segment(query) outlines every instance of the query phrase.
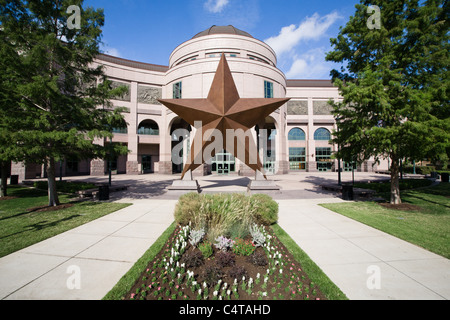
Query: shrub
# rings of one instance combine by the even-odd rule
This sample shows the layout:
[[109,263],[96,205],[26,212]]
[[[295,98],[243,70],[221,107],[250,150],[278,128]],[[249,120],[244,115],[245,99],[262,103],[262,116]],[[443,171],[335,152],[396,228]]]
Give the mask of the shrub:
[[191,221],[195,221],[195,217],[200,207],[200,195],[197,193],[188,193],[183,195],[182,195],[176,205],[174,215],[176,222],[182,225],[187,225]]
[[190,268],[197,267],[203,264],[203,257],[202,253],[198,250],[193,250],[187,252],[182,256],[181,263],[185,263],[186,267]]
[[255,252],[255,253],[249,256],[249,261],[253,264],[257,266],[264,266],[268,264],[268,261],[265,253],[257,252]]
[[263,232],[260,229],[257,224],[253,224],[249,229],[251,235],[253,239],[253,241],[256,247],[261,246],[263,246],[265,242],[265,236]]
[[216,194],[210,195],[206,194],[188,193],[179,198],[175,211],[175,219],[178,224],[185,225],[191,222],[194,229],[206,228],[208,240],[213,243],[217,237],[222,236],[243,238],[248,235],[250,226],[254,223],[269,225],[275,223],[278,218],[278,204],[267,195],[259,194],[250,197],[243,194]]
[[203,272],[203,281],[210,287],[211,287],[215,286],[220,279],[222,279],[223,275],[223,271],[222,270],[219,266],[215,265],[208,265],[210,266],[206,266]]
[[189,235],[189,241],[191,245],[195,247],[201,240],[203,237],[205,233],[205,232],[204,228],[202,228],[195,230],[191,230],[190,234]]
[[234,242],[234,241],[223,236],[219,236],[219,237],[214,240],[216,240],[215,247],[218,249],[222,251],[226,251],[230,248],[231,248]]
[[232,266],[235,264],[235,258],[234,254],[230,252],[225,252],[221,251],[217,253],[215,257],[216,258],[216,262],[219,266],[223,267],[227,267]]
[[236,266],[232,268],[231,268],[228,273],[229,277],[233,279],[237,279],[238,282],[242,280],[242,277],[247,277],[247,272],[243,266]]
[[240,239],[236,239],[234,242],[233,247],[233,252],[238,255],[241,255],[246,256],[250,255],[254,252],[255,248],[255,245],[249,240]]
[[256,194],[251,196],[251,201],[256,210],[256,216],[255,222],[259,224],[266,225],[266,226],[274,224],[278,219],[278,203],[269,196],[264,194]]
[[208,258],[209,257],[213,254],[213,250],[210,242],[208,241],[203,241],[198,247],[202,254],[204,258]]

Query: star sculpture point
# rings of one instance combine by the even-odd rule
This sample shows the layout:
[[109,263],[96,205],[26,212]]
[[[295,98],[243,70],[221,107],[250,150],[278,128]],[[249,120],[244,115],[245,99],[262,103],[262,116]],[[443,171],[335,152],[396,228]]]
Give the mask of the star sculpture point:
[[[262,172],[262,166],[255,143],[251,135],[247,135],[250,129],[262,121],[269,115],[291,99],[287,98],[240,98],[224,53],[222,55],[210,90],[206,99],[159,99],[160,102],[187,122],[194,127],[200,121],[202,126],[195,135],[190,154],[182,172],[182,179],[189,170],[194,170],[209,160],[204,158],[204,150],[213,144],[218,142],[214,132],[221,132],[221,150],[212,149],[209,156],[213,157],[217,151],[225,150],[242,161],[253,170]],[[229,136],[230,132],[239,134]],[[201,148],[196,145],[201,143]]]

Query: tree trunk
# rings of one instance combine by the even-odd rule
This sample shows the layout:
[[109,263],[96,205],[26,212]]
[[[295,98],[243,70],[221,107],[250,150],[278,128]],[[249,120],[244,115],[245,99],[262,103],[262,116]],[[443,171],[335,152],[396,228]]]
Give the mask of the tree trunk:
[[391,173],[391,186],[390,203],[393,204],[401,204],[400,192],[399,181],[399,160],[395,157],[391,157],[392,162],[390,167]]
[[53,157],[49,157],[47,162],[47,166],[48,188],[48,194],[49,206],[56,206],[60,204],[56,188],[55,169],[55,161]]
[[1,173],[0,177],[1,181],[0,186],[0,197],[6,197],[7,195],[7,181],[8,167],[7,162],[5,162],[1,161],[0,164]]

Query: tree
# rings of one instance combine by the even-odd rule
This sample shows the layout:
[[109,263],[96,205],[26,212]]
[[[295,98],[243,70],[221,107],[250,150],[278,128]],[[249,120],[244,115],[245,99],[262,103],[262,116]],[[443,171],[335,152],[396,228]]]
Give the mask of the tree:
[[[15,68],[8,70],[6,77],[11,76],[12,82],[6,99],[0,105],[6,108],[11,100],[15,103],[8,105],[16,109],[9,117],[16,117],[20,113],[26,113],[24,121],[26,125],[14,135],[15,157],[27,162],[45,164],[48,181],[49,206],[59,205],[55,179],[55,161],[66,158],[74,159],[105,158],[109,149],[94,143],[95,139],[103,139],[112,136],[112,128],[122,121],[121,108],[112,109],[109,99],[124,92],[124,88],[112,89],[110,83],[106,78],[102,66],[94,66],[93,61],[100,52],[99,48],[104,20],[103,9],[83,8],[83,0],[0,0],[1,38],[17,53],[12,57]],[[115,153],[122,154],[128,151],[126,147],[115,145]]]
[[[340,28],[339,36],[330,40],[334,50],[327,54],[326,60],[342,64],[340,70],[332,70],[331,74],[334,84],[338,87],[343,100],[333,105],[339,128],[334,134],[333,142],[341,146],[337,156],[347,161],[356,159],[359,163],[372,157],[378,161],[382,158],[390,157],[391,183],[391,192],[390,203],[401,204],[399,185],[400,160],[404,159],[413,160],[420,160],[427,156],[444,154],[449,146],[450,133],[449,86],[449,39],[448,2],[444,0],[430,0],[426,1],[410,0],[370,0],[356,5],[356,12],[345,26]],[[370,24],[374,17],[380,22],[377,26]],[[375,5],[380,9],[377,16],[372,16],[377,13],[371,5]]]

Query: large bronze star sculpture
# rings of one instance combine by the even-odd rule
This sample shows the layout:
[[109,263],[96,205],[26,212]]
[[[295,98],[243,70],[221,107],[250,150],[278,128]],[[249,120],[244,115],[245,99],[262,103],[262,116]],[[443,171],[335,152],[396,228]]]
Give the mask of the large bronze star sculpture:
[[[232,138],[235,141],[227,141],[227,130],[246,132],[259,123],[289,100],[285,98],[240,98],[224,54],[222,54],[210,91],[206,99],[165,99],[157,100],[183,119],[192,126],[201,121],[202,128],[197,132],[191,147],[191,151],[182,173],[182,180],[187,171],[192,171],[210,159],[204,159],[203,150],[212,143],[213,130],[207,129],[216,129],[222,133],[223,149],[232,154],[254,170],[262,171],[262,166],[254,140],[239,134]],[[212,156],[221,151],[212,149]],[[201,149],[194,144],[201,142]],[[251,150],[257,153],[252,155]]]

